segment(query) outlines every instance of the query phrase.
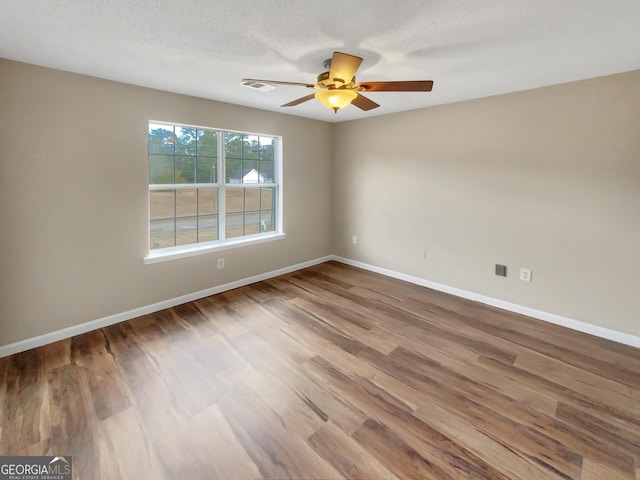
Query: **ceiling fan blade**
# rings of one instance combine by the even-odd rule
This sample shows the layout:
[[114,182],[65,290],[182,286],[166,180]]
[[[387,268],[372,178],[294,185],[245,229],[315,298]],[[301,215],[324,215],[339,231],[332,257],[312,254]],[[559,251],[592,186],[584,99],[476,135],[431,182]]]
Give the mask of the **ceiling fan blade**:
[[363,90],[368,92],[379,91],[403,91],[407,92],[412,91],[424,91],[428,92],[432,90],[434,81],[429,80],[422,81],[394,81],[372,82],[363,82],[358,85],[363,88]]
[[379,107],[380,105],[374,102],[368,98],[360,94],[350,103],[364,111],[367,111]]
[[330,78],[333,79],[337,78],[343,80],[345,84],[350,83],[353,78],[363,59],[359,57],[338,52],[334,52],[331,61]]
[[315,96],[314,92],[313,93],[306,96],[299,98],[281,106],[282,107],[284,107],[295,106],[310,100],[314,98]]
[[242,79],[242,82],[254,82],[268,84],[278,85],[301,86],[311,88],[315,86],[314,84],[294,82],[279,81],[271,80],[249,79]]

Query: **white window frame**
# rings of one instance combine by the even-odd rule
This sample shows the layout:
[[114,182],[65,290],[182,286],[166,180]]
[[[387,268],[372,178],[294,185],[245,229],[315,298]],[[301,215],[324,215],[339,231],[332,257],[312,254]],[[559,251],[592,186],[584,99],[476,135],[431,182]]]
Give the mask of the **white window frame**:
[[[241,247],[259,244],[285,238],[283,216],[282,136],[220,128],[197,126],[173,122],[149,120],[148,125],[153,124],[218,131],[217,183],[150,184],[148,179],[148,187],[147,246],[148,254],[144,259],[144,263],[148,264]],[[151,230],[150,192],[154,190],[171,189],[196,189],[199,188],[218,188],[218,240],[150,250]],[[270,137],[275,139],[274,154],[274,174],[273,183],[242,183],[236,184],[226,183],[226,169],[224,141],[226,133],[236,133],[246,135]],[[273,231],[226,239],[226,190],[237,188],[274,188],[276,193],[275,211],[275,225]],[[149,152],[146,160],[149,162]]]

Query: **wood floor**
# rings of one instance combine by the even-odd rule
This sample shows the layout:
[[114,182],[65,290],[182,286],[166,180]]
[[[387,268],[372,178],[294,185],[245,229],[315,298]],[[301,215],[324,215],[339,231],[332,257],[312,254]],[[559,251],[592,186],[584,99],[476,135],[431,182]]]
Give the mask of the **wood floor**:
[[331,262],[153,314],[0,360],[0,455],[72,455],[76,480],[121,479],[379,479],[640,479],[640,350],[596,338],[337,263]]

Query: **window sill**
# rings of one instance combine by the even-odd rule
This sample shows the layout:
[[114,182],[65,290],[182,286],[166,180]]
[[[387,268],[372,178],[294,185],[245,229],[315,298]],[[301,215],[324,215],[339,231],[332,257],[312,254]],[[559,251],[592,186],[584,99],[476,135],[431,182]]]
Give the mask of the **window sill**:
[[286,234],[277,232],[270,234],[264,234],[248,237],[244,237],[213,243],[189,245],[187,246],[166,248],[159,251],[151,251],[148,256],[144,258],[144,263],[149,264],[156,263],[193,256],[253,245],[284,239]]

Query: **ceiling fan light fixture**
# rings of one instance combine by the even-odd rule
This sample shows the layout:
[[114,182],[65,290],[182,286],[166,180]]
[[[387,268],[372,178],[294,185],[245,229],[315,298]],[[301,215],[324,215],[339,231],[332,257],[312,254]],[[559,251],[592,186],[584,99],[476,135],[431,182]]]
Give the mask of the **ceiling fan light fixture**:
[[332,90],[326,90],[315,94],[315,97],[326,107],[334,110],[335,114],[340,109],[345,107],[351,103],[358,95],[356,92],[350,90],[334,89]]

